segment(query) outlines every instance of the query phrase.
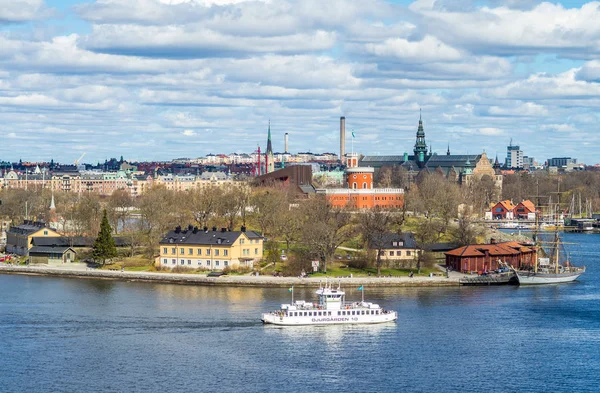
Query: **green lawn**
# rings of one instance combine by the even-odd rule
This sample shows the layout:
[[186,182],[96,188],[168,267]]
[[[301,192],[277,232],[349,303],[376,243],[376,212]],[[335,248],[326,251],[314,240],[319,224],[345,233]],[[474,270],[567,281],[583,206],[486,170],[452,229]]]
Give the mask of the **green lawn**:
[[[332,265],[328,267],[327,274],[321,273],[313,273],[309,276],[316,277],[347,277],[351,274],[355,277],[365,277],[369,276],[369,272],[373,276],[377,276],[377,268],[371,268],[362,269]],[[417,276],[417,269],[400,269],[382,268],[381,271],[382,276],[389,276],[390,274],[394,277],[401,276],[408,276],[411,271]],[[432,268],[421,268],[421,276],[427,276],[430,272],[439,273],[439,270]]]

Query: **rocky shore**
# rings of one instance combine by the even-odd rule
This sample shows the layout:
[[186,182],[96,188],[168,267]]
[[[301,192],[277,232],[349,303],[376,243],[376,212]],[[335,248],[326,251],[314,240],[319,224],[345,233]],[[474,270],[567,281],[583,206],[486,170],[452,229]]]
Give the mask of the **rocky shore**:
[[[49,276],[71,278],[106,279],[132,281],[159,282],[174,284],[217,286],[273,287],[318,287],[326,278],[320,277],[299,278],[293,277],[253,276],[246,275],[242,276],[235,275],[216,277],[208,277],[202,274],[182,274],[151,272],[112,271],[82,268],[42,266],[5,266],[0,266],[0,274],[11,274]],[[452,274],[450,278],[437,276],[433,277],[356,277],[334,278],[335,282],[339,281],[343,285],[367,285],[371,287],[426,287],[459,286],[459,275]]]

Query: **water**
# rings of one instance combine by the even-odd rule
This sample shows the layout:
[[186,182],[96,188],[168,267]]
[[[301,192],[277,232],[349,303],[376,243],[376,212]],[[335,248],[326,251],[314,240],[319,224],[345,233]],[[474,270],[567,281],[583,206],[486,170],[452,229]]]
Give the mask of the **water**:
[[[472,392],[491,391],[514,392],[597,392],[600,383],[600,235],[567,234],[564,241],[578,241],[581,246],[569,246],[574,262],[588,265],[588,272],[575,284],[538,287],[490,287],[367,289],[367,297],[400,312],[399,323],[385,325],[276,328],[261,325],[258,318],[261,311],[273,310],[290,296],[285,289],[221,288],[0,275],[0,392],[166,392],[187,391],[210,392],[397,392]],[[295,289],[295,298],[313,299],[312,291]],[[353,289],[348,291],[349,299],[359,299],[361,294]]]

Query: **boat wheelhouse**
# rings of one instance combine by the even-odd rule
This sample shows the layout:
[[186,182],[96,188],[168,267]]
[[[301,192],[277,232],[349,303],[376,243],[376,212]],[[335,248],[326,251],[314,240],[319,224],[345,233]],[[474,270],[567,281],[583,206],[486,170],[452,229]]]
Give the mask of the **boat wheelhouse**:
[[364,301],[364,287],[358,287],[363,294],[363,299],[359,302],[345,302],[345,292],[339,288],[335,289],[326,284],[315,291],[319,298],[319,303],[312,303],[301,300],[293,301],[293,287],[289,289],[292,293],[292,304],[282,304],[279,310],[262,314],[261,320],[266,324],[284,325],[288,326],[305,325],[355,324],[372,324],[390,322],[397,320],[397,312],[382,309],[378,304]]

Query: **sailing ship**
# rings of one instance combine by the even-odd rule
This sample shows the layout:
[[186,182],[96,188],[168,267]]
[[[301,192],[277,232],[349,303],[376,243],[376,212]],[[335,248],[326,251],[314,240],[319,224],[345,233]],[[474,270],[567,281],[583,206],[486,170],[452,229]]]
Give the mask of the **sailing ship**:
[[[543,257],[538,256],[537,261],[528,269],[513,269],[518,279],[519,285],[530,285],[553,284],[571,282],[576,280],[585,272],[586,268],[573,266],[568,257],[564,259],[560,257],[564,248],[557,230],[553,241],[545,244],[551,244],[551,253],[547,254],[541,246],[538,247],[538,251]],[[540,245],[542,243],[535,241]]]
[[358,287],[363,295],[362,302],[345,302],[345,292],[338,287],[334,288],[326,283],[325,286],[321,286],[316,292],[319,298],[319,302],[314,304],[303,300],[293,301],[293,286],[289,290],[292,294],[292,304],[282,304],[280,309],[272,312],[263,313],[261,319],[264,324],[270,324],[287,326],[310,325],[365,324],[373,324],[397,321],[398,315],[396,311],[384,310],[377,304],[364,301],[364,286]]

